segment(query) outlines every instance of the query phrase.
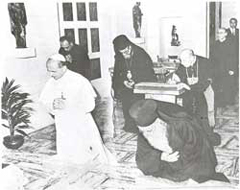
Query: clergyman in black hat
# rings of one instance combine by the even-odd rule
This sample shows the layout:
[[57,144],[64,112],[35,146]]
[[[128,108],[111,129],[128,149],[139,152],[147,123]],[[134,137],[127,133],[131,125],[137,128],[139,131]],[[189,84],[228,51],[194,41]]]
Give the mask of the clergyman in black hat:
[[144,95],[134,94],[133,93],[134,84],[141,82],[151,82],[158,81],[154,73],[152,61],[150,57],[144,49],[134,44],[124,35],[119,35],[113,40],[113,44],[115,53],[115,58],[114,71],[112,81],[112,87],[114,91],[114,97],[118,99],[122,102],[123,112],[124,117],[125,121],[124,130],[128,132],[138,132],[134,121],[129,115],[129,109],[132,104],[136,101],[144,98]]
[[140,133],[139,133],[137,142],[136,163],[138,168],[146,175],[151,175],[157,177],[165,178],[177,182],[179,182],[191,179],[199,183],[209,180],[215,180],[229,182],[223,173],[217,173],[215,169],[217,164],[217,161],[213,146],[202,126],[198,122],[196,118],[186,112],[183,107],[181,107],[175,104],[157,101],[148,99],[149,100],[140,100],[133,104],[129,112],[131,116],[136,122]]

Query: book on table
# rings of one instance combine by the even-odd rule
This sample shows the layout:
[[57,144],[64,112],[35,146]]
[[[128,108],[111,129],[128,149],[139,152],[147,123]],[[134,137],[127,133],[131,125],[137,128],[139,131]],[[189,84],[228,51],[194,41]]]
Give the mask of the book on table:
[[182,86],[178,84],[171,84],[155,82],[141,82],[136,84],[135,83],[134,89],[134,93],[147,94],[171,95],[179,95],[183,93],[184,92],[184,88],[182,88]]

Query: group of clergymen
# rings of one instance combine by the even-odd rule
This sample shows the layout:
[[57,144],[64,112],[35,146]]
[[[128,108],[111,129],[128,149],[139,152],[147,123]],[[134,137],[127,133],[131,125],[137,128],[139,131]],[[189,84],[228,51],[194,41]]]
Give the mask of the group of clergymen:
[[[144,174],[164,178],[178,182],[191,179],[201,183],[211,179],[230,182],[223,173],[216,173],[217,159],[213,148],[221,143],[221,136],[214,131],[214,125],[209,118],[214,117],[214,109],[216,114],[216,107],[222,107],[234,104],[233,99],[229,100],[229,88],[234,96],[237,91],[232,92],[238,85],[238,57],[236,49],[238,45],[233,45],[234,37],[230,37],[226,29],[222,28],[219,31],[219,41],[213,51],[212,60],[194,54],[192,49],[184,49],[180,55],[181,63],[176,72],[177,78],[175,82],[180,84],[186,91],[181,95],[182,105],[158,101],[151,99],[144,99],[143,95],[133,93],[134,85],[140,82],[158,82],[153,70],[153,62],[145,50],[131,42],[125,35],[119,35],[113,41],[115,56],[114,72],[112,79],[112,87],[114,91],[114,97],[121,100],[125,122],[124,131],[138,133],[136,159],[137,166]],[[105,147],[91,113],[95,106],[96,93],[88,79],[90,79],[90,62],[87,51],[67,37],[60,37],[61,47],[58,54],[51,56],[46,62],[47,70],[51,76],[41,93],[40,100],[54,117],[57,131],[57,156],[78,163],[84,163],[91,159],[95,158],[104,163],[115,162],[114,158],[109,150]],[[215,93],[215,106],[209,106],[205,92],[212,88]],[[225,51],[232,51],[227,53],[223,55]],[[238,29],[234,34],[238,35]],[[223,42],[227,43],[226,48]],[[220,53],[216,51],[224,51]]]

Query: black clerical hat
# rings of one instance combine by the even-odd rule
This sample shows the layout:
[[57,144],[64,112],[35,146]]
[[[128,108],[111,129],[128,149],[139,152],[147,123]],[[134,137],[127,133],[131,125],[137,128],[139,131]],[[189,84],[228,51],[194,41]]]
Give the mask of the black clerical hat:
[[153,100],[147,99],[143,100],[140,100],[133,104],[130,109],[129,112],[130,116],[135,120],[137,125],[142,127],[147,126],[148,126],[154,122],[158,116],[157,113],[157,102]]
[[120,35],[116,37],[113,41],[114,46],[115,50],[122,50],[124,49],[131,44],[130,40],[124,35]]

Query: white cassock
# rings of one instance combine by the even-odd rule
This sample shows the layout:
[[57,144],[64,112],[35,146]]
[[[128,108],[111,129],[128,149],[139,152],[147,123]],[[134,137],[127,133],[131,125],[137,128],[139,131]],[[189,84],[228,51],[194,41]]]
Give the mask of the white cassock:
[[[49,109],[49,112],[55,115],[55,120],[57,135],[57,152],[58,158],[69,160],[77,163],[82,164],[88,161],[97,157],[98,161],[102,163],[109,163],[109,156],[110,152],[105,147],[103,143],[98,129],[92,117],[91,112],[95,106],[95,102],[96,94],[92,87],[90,82],[82,76],[69,70],[66,71],[66,72],[60,79],[56,80],[54,78],[50,78],[46,84],[42,92],[40,97],[40,101]],[[65,99],[65,108],[61,110],[53,110],[53,103],[54,99],[63,97],[61,98]]]

